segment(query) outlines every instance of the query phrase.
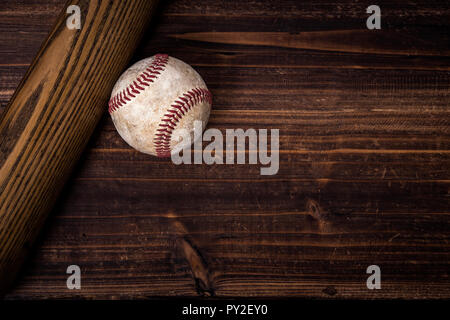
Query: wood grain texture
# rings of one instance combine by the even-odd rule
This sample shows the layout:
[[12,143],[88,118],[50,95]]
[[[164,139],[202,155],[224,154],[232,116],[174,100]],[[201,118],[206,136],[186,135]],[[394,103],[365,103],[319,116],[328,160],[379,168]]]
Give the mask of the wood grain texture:
[[[145,298],[157,296],[200,296],[232,297],[249,296],[335,298],[450,298],[449,274],[450,266],[450,133],[449,128],[450,64],[448,35],[450,12],[448,5],[439,1],[380,1],[383,36],[365,29],[366,9],[371,3],[344,1],[334,4],[327,1],[205,1],[173,0],[160,7],[155,27],[148,32],[133,61],[161,52],[180,58],[199,71],[215,98],[209,126],[224,131],[228,128],[280,128],[280,170],[276,176],[259,176],[259,165],[173,165],[170,161],[141,154],[128,147],[115,130],[109,116],[105,115],[50,218],[44,232],[15,288],[7,295],[7,299],[74,298]],[[49,20],[63,5],[60,1],[40,0],[40,11],[33,12],[34,5],[9,1],[0,10],[0,66],[0,104],[5,105],[50,27]],[[82,268],[82,290],[74,291],[66,289],[66,267],[76,263]],[[378,264],[382,271],[382,290],[371,291],[366,288],[366,267]],[[319,33],[320,46],[310,38],[301,38],[301,45],[292,46],[290,41],[306,34]]]
[[4,291],[16,274],[33,241],[82,151],[104,111],[104,104],[108,99],[115,80],[128,62],[150,19],[157,1],[71,1],[66,5],[77,5],[80,9],[84,24],[80,30],[66,28],[66,21],[68,17],[65,6],[55,25],[2,115],[0,123],[0,291]]

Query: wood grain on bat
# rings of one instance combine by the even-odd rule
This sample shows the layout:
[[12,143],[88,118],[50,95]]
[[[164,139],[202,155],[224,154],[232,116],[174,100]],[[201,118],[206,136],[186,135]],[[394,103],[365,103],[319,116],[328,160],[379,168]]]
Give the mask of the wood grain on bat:
[[81,8],[82,26],[80,30],[66,28],[66,7],[62,12],[51,32],[15,93],[0,120],[0,289],[4,289],[18,270],[19,266],[65,181],[88,140],[103,112],[113,84],[128,62],[143,33],[157,2],[144,0],[130,1],[92,1],[80,0],[71,2],[66,5],[77,5]]

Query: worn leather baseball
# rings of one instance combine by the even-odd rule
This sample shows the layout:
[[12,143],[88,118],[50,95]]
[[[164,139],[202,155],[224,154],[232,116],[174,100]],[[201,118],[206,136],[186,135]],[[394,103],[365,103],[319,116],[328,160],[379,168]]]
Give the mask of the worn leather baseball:
[[[121,75],[113,89],[108,109],[118,133],[129,145],[141,152],[162,157],[168,157],[173,152],[177,152],[189,144],[194,143],[194,121],[201,121],[204,129],[208,121],[211,108],[212,97],[200,75],[190,66],[182,61],[164,54],[158,54],[149,58],[144,59],[134,64]],[[180,133],[179,129],[186,129],[185,133],[174,138],[174,132]],[[190,139],[186,139],[186,135],[190,135]]]

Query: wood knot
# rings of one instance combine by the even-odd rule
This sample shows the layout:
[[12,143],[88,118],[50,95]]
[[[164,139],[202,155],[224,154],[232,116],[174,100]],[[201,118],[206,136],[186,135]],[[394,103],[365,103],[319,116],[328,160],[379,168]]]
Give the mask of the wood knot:
[[209,270],[206,261],[198,249],[186,237],[179,239],[179,244],[190,267],[195,283],[195,288],[198,294],[202,296],[214,296],[215,294]]
[[182,255],[189,265],[194,282],[196,292],[201,296],[214,296],[215,294],[214,286],[213,282],[207,261],[199,249],[189,235],[189,233],[185,226],[179,221],[177,216],[172,212],[168,212],[167,217],[170,221],[170,227],[173,231],[176,246],[180,251]]
[[307,202],[306,206],[306,210],[314,219],[318,220],[322,220],[324,217],[324,213],[322,209],[319,204],[315,201],[311,199],[310,198]]
[[333,286],[327,286],[326,288],[322,290],[322,292],[330,296],[333,296],[337,294],[337,291],[335,287]]

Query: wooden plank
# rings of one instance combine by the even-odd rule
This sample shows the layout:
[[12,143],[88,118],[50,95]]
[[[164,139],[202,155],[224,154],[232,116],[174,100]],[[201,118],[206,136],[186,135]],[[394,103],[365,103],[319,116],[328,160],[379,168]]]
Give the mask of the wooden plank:
[[[359,32],[365,36],[365,5],[352,1],[303,3],[298,1],[199,1],[177,0],[161,6],[159,19],[148,33],[133,61],[164,51],[194,66],[204,78],[215,98],[209,126],[224,131],[228,128],[280,128],[280,170],[276,176],[259,176],[260,165],[175,165],[168,161],[141,154],[129,148],[116,132],[108,115],[104,116],[77,169],[65,190],[18,284],[6,298],[145,298],[155,296],[252,296],[354,298],[449,298],[448,274],[450,269],[449,233],[450,139],[449,125],[450,61],[448,54],[450,10],[439,1],[381,2],[383,32],[408,35],[398,44],[381,39],[374,42],[370,52],[351,52],[326,37],[322,38],[323,47],[312,46],[309,39],[302,48],[289,48],[289,41],[305,32],[322,34]],[[0,11],[0,35],[5,42],[0,43],[0,112],[6,104],[51,25],[51,17],[62,8],[62,1],[40,1],[40,8],[23,19],[34,4],[10,1]],[[73,292],[65,287],[66,269],[69,264],[79,264],[83,270],[82,291]],[[366,267],[377,263],[382,269],[382,290],[372,291],[366,289]],[[266,41],[263,32],[286,36],[278,43],[251,42],[256,37]],[[365,42],[356,40],[354,45],[363,50]],[[228,35],[227,41],[217,41],[217,35]],[[384,50],[397,46],[395,54]]]

